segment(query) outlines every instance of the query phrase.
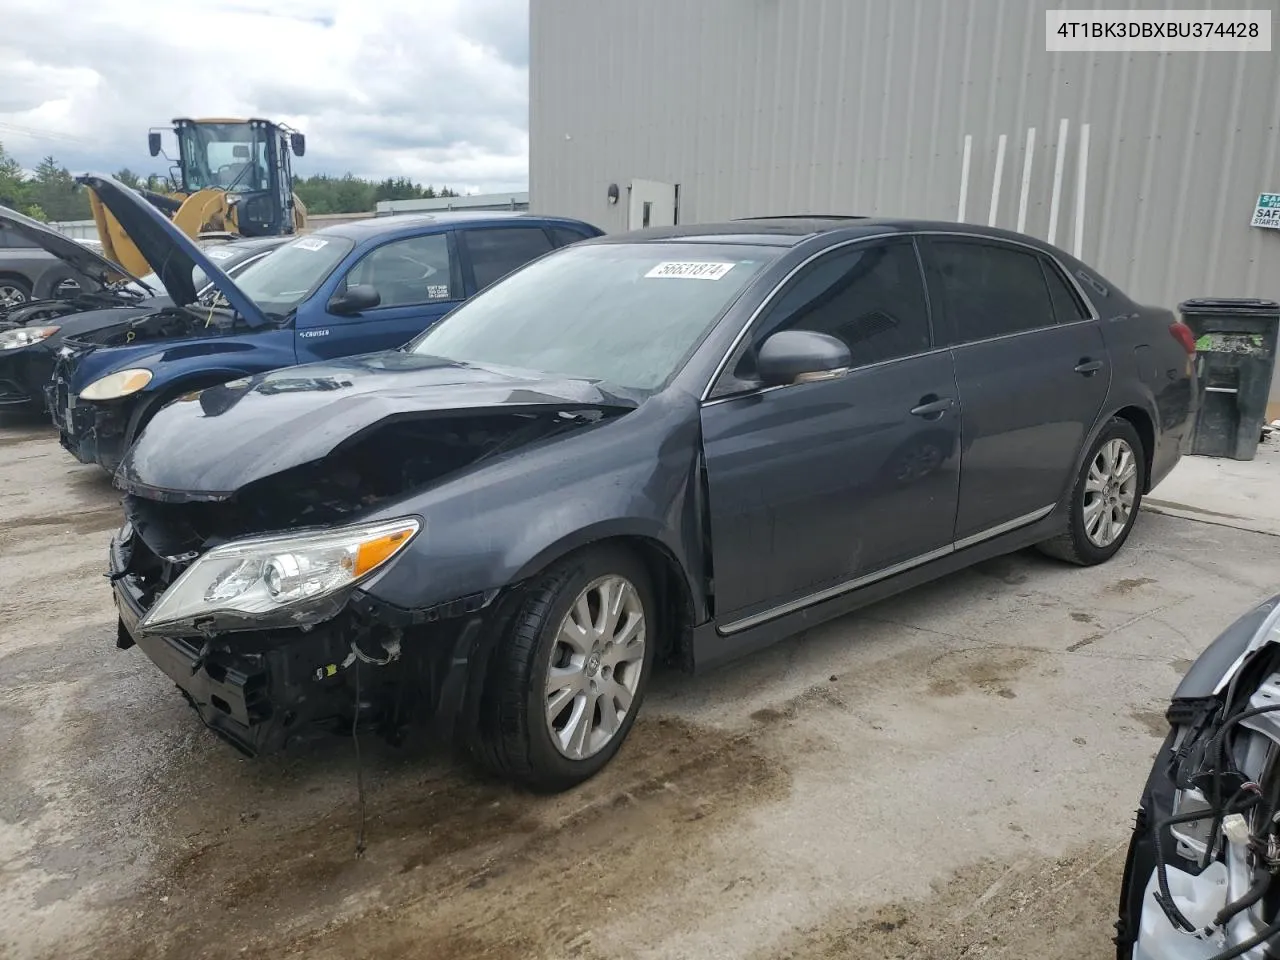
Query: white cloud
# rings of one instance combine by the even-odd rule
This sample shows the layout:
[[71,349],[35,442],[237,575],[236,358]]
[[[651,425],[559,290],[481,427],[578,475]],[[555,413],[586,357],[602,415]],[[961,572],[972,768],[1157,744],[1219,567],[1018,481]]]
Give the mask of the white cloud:
[[75,0],[5,0],[0,48],[0,142],[29,167],[50,153],[75,173],[129,167],[139,173],[164,172],[161,158],[153,160],[146,151],[146,131],[179,116],[259,116],[288,123],[307,133],[307,156],[294,164],[296,172],[352,173],[373,178],[404,175],[424,183],[488,190],[522,190],[527,181],[527,0]]

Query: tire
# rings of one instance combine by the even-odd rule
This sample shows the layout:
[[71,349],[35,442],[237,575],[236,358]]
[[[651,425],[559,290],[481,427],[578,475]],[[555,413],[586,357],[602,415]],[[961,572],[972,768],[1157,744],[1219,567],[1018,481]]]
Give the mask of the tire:
[[[482,766],[501,777],[542,792],[560,792],[586,781],[606,766],[623,744],[639,711],[655,658],[657,610],[652,584],[645,566],[630,551],[614,546],[583,549],[553,566],[529,583],[522,604],[500,638],[488,670],[472,755]],[[586,597],[588,620],[609,627],[598,606],[604,588],[624,600],[617,628],[607,629],[597,642],[575,626],[584,619],[579,602]],[[549,717],[548,698],[557,692],[565,703],[556,717]],[[548,682],[554,662],[565,685]],[[604,648],[604,641],[627,635],[626,642]],[[561,636],[579,637],[572,645],[562,641]],[[605,714],[607,704],[616,708],[613,714]],[[626,583],[631,591],[615,589]]]
[[15,307],[32,299],[32,287],[28,282],[20,278],[12,276],[0,277],[0,309]]
[[[1111,418],[1095,440],[1071,491],[1067,529],[1060,535],[1037,545],[1044,554],[1082,566],[1096,565],[1111,559],[1127,539],[1138,514],[1146,481],[1145,453],[1141,439],[1132,424],[1121,418]],[[1107,458],[1119,460],[1114,451],[1126,448],[1132,460],[1132,474],[1127,466],[1108,473]],[[1097,516],[1103,526],[1109,521],[1114,525],[1109,534],[1104,535],[1103,528],[1092,523]],[[1116,524],[1126,499],[1130,504],[1121,524]],[[1096,489],[1099,476],[1104,481],[1101,490]],[[1100,497],[1104,502],[1095,510],[1094,505]]]

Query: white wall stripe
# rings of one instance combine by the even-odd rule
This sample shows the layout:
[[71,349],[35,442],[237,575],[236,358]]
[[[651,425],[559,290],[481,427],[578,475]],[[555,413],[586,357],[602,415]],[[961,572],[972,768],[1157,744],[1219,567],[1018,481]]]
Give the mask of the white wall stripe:
[[991,198],[988,219],[988,226],[995,226],[997,218],[999,199],[1008,138],[1006,134],[1000,134],[998,141],[996,165],[993,177]]
[[965,221],[969,177],[970,173],[972,142],[972,135],[966,135],[964,139],[961,169],[961,179],[957,217],[957,221],[961,222]]
[[1024,160],[1016,227],[1017,232],[1025,232],[1025,228],[1031,179],[1036,132],[1036,127],[1028,127],[1024,153]]
[[1060,120],[1052,187],[1049,220],[1046,239],[1049,244],[1055,243],[1061,195],[1061,191],[1066,150],[1069,128],[1069,122],[1066,117]]
[[1082,124],[1080,130],[1078,161],[1076,183],[1073,255],[1078,258],[1082,258],[1083,240],[1083,232],[1085,209],[1089,140],[1089,124]]

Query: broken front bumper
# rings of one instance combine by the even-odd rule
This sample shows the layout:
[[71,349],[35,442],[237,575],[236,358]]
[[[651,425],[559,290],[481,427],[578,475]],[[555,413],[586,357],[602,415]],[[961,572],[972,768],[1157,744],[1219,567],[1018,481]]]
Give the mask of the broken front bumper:
[[58,429],[60,444],[82,463],[99,465],[111,472],[117,467],[125,451],[125,439],[132,408],[128,400],[97,403],[80,401],[68,388],[66,380],[56,377],[45,388],[45,402],[54,426]]
[[[47,364],[41,365],[32,344],[10,350],[0,351],[0,406],[39,406],[44,400],[41,388],[32,384],[42,382],[40,375],[43,370],[46,381],[48,376]],[[0,329],[4,329],[4,325],[0,323]]]
[[[478,705],[483,676],[473,665],[484,663],[497,631],[485,629],[492,617],[467,605],[422,613],[390,612],[366,596],[358,595],[340,615],[307,631],[296,629],[216,635],[210,639],[160,636],[143,632],[138,626],[148,607],[149,589],[128,571],[128,547],[119,533],[112,539],[108,572],[118,613],[117,646],[123,650],[136,646],[176,684],[207,727],[250,757],[277,752],[293,739],[320,728],[349,732],[353,719],[370,722],[394,740],[399,730],[414,721],[427,721],[439,737],[452,740],[465,716],[468,729]],[[391,618],[404,622],[402,654],[394,663],[382,666],[352,661],[352,654],[362,642],[371,652],[370,631]],[[359,703],[351,679],[360,670]]]

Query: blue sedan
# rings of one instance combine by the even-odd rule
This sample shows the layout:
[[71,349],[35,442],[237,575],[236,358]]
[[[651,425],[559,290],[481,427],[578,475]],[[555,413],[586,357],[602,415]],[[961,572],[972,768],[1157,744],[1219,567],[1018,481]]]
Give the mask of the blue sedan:
[[[64,447],[80,460],[112,471],[148,421],[164,405],[182,395],[234,379],[292,365],[384,350],[405,344],[472,295],[518,267],[556,248],[602,234],[597,228],[577,220],[510,213],[459,213],[373,218],[328,227],[286,243],[232,281],[211,258],[143,198],[108,177],[85,177],[157,270],[172,304],[87,337],[65,340],[47,390],[48,406]],[[199,293],[194,276],[212,280],[212,289]]]

